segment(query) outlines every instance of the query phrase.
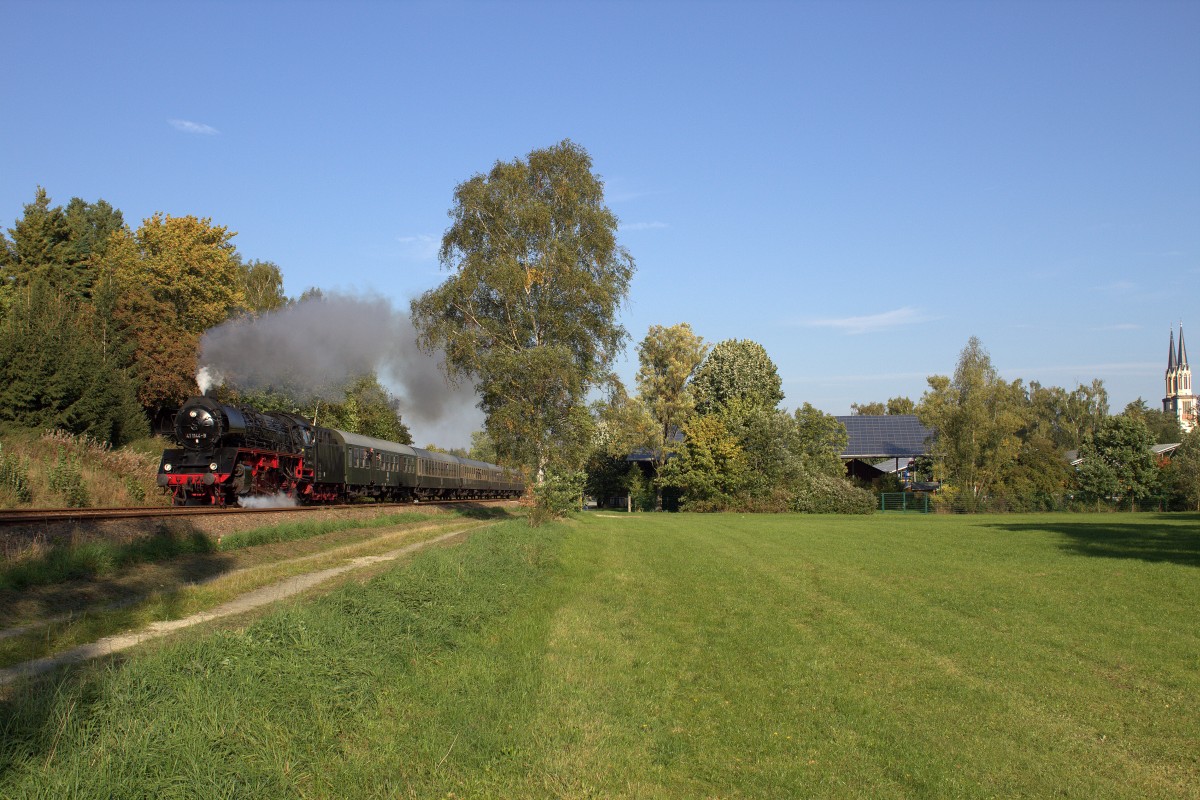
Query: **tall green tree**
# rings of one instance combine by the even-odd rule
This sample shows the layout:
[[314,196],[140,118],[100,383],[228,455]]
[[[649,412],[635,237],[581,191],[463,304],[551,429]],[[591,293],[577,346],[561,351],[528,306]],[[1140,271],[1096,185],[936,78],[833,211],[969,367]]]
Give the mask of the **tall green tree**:
[[331,393],[340,396],[330,400],[301,392],[312,387],[274,387],[241,393],[224,385],[217,390],[218,396],[231,402],[242,403],[263,411],[281,411],[298,414],[320,425],[402,444],[412,444],[411,432],[402,419],[399,409],[399,401],[379,382],[375,373],[355,377]]
[[749,476],[745,455],[738,441],[737,435],[720,414],[696,415],[684,427],[684,438],[678,457],[668,462],[663,471],[662,480],[681,489],[684,497],[684,507],[690,510],[707,511],[723,511],[735,506],[739,494],[744,491]]
[[1024,435],[1026,439],[1047,439],[1061,450],[1078,450],[1108,416],[1108,395],[1102,381],[1097,379],[1088,385],[1081,384],[1074,390],[1069,392],[1062,387],[1045,387],[1035,381],[1030,383],[1027,392],[1029,411],[1028,425]]
[[450,225],[443,238],[440,254],[441,265],[452,274],[444,283],[411,302],[412,317],[423,349],[444,351],[444,366],[450,380],[472,380],[478,388],[488,431],[502,459],[527,466],[539,477],[552,461],[578,466],[588,450],[591,423],[584,404],[588,390],[603,380],[628,336],[615,317],[635,269],[632,257],[617,243],[617,219],[604,203],[603,182],[593,173],[591,158],[583,148],[566,139],[553,147],[531,151],[526,158],[496,163],[487,175],[478,174],[456,187]]
[[472,431],[468,453],[468,458],[478,461],[494,464],[498,462],[498,456],[494,446],[486,430]]
[[1175,415],[1159,409],[1150,408],[1144,399],[1140,397],[1126,405],[1121,415],[1142,421],[1146,426],[1155,444],[1177,443],[1182,441],[1183,432],[1178,419]]
[[784,398],[777,369],[762,345],[750,340],[725,340],[714,346],[698,369],[692,381],[692,390],[697,411],[702,414],[713,413],[728,405],[735,399],[745,404],[774,410]]
[[288,299],[284,292],[283,276],[279,267],[272,262],[255,260],[243,263],[239,257],[239,269],[245,308],[252,314],[256,315],[276,310],[287,305]]
[[[656,477],[672,451],[677,434],[681,433],[683,425],[695,411],[689,383],[704,358],[707,347],[702,338],[694,333],[686,322],[668,327],[653,325],[638,347],[640,367],[637,376],[638,396],[655,422],[651,439],[647,444],[652,455]],[[662,509],[662,487],[658,482],[656,496],[656,509]]]
[[885,403],[876,401],[867,403],[851,403],[852,414],[862,416],[908,415],[916,413],[916,403],[909,398],[904,396],[891,398]]
[[123,230],[125,226],[122,213],[102,199],[92,203],[88,203],[77,197],[71,199],[64,211],[68,232],[68,236],[64,251],[64,258],[67,269],[66,278],[68,290],[76,296],[91,297],[102,272],[101,266],[107,256],[108,246],[114,235]]
[[1001,474],[998,483],[998,491],[1005,495],[1008,510],[1019,511],[1049,511],[1061,508],[1064,496],[1073,486],[1075,475],[1064,455],[1063,450],[1050,439],[1040,434],[1023,439],[1016,459],[1009,463]]
[[1080,488],[1086,496],[1102,500],[1111,499],[1119,506],[1126,502],[1134,509],[1137,501],[1153,495],[1160,487],[1160,471],[1150,448],[1155,444],[1153,436],[1143,421],[1135,416],[1123,414],[1110,417],[1100,426],[1096,433],[1080,450],[1082,460],[1078,472]]
[[25,205],[23,216],[8,230],[11,240],[0,237],[0,309],[5,295],[20,286],[29,286],[39,281],[71,297],[90,298],[98,274],[97,265],[104,256],[110,236],[124,227],[122,214],[102,199],[90,204],[76,197],[65,207],[53,206],[45,189],[38,186],[33,203]]
[[1200,511],[1200,426],[1182,437],[1180,447],[1171,455],[1169,464],[1164,472],[1164,480],[1168,488],[1176,497],[1181,506],[1194,511]]
[[886,406],[883,402],[875,401],[865,403],[852,403],[851,408],[852,414],[858,416],[883,416],[887,414],[887,410]]
[[797,448],[806,472],[823,474],[831,478],[845,478],[845,467],[840,457],[848,442],[848,434],[844,425],[834,416],[821,411],[806,402],[793,413],[797,431]]
[[55,287],[61,283],[58,273],[63,269],[69,232],[65,214],[61,207],[53,207],[45,188],[38,186],[33,203],[25,204],[23,216],[8,231],[11,238],[3,247],[4,287],[10,289],[31,285],[39,280],[47,286]]
[[1020,433],[1026,422],[1023,386],[1019,380],[1010,383],[1003,380],[992,364],[990,356],[976,337],[971,337],[961,352],[953,377],[935,375],[928,378],[929,390],[923,395],[918,413],[921,422],[937,433],[931,449],[937,476],[960,491],[968,507],[972,509],[996,487],[999,478],[1019,454],[1021,445]]
[[73,297],[41,280],[15,291],[8,312],[0,323],[0,421],[36,428],[59,428],[119,446],[148,433],[147,423],[136,400],[135,386],[124,367],[123,344],[111,321],[93,305]]

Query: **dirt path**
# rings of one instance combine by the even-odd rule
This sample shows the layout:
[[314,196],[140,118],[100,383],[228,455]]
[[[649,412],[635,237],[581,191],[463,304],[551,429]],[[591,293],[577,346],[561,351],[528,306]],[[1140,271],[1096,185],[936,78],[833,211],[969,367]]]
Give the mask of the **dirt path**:
[[298,594],[333,578],[358,569],[398,559],[426,547],[461,536],[490,523],[483,523],[467,528],[460,528],[430,539],[414,543],[380,554],[355,558],[339,566],[295,576],[255,590],[214,608],[182,619],[157,622],[142,630],[111,636],[50,656],[22,663],[0,670],[0,686],[6,685],[20,678],[42,674],[63,665],[72,664],[117,653],[188,627],[244,613]]

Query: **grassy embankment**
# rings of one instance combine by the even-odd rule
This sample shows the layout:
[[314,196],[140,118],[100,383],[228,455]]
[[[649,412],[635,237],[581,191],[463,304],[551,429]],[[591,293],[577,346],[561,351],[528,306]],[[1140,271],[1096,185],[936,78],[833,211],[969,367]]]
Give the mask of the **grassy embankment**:
[[73,436],[62,431],[39,432],[22,429],[6,429],[0,439],[0,508],[31,507],[98,507],[167,506],[171,499],[156,486],[158,466],[164,448],[171,445],[161,438],[148,438],[116,450],[83,436]]
[[575,525],[529,529],[517,521],[481,531],[459,547],[431,550],[363,585],[352,584],[309,602],[291,603],[241,629],[183,638],[110,665],[95,664],[21,687],[0,709],[0,796],[457,797],[1196,797],[1200,792],[1200,517],[1132,515],[995,517],[590,516]]

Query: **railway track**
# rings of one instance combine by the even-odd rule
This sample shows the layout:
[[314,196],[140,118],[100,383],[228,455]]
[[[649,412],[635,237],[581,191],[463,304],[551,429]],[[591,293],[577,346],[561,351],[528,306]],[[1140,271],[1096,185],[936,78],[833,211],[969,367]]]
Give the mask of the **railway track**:
[[[332,505],[315,505],[251,508],[199,506],[107,508],[15,509],[0,510],[0,527],[8,526],[63,522],[116,520],[138,518],[167,518],[179,516],[276,513],[281,512],[306,512],[324,509],[368,508],[381,510],[414,507],[411,503],[383,503],[371,505],[354,504]],[[426,500],[419,505],[449,505],[467,503],[496,503],[502,500]]]

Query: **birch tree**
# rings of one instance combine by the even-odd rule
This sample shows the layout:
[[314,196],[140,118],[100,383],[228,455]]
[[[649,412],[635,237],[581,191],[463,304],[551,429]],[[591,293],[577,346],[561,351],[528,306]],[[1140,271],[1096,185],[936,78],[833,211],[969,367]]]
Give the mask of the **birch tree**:
[[591,157],[577,144],[566,140],[509,162],[498,161],[487,174],[477,174],[456,187],[450,225],[443,237],[439,261],[451,275],[439,286],[414,299],[410,307],[420,346],[429,351],[443,350],[446,375],[452,381],[470,380],[477,386],[489,434],[502,461],[524,465],[539,477],[552,461],[581,463],[587,450],[590,421],[585,402],[588,390],[602,381],[628,336],[615,317],[626,295],[635,268],[631,255],[617,243],[617,217],[605,206],[602,180],[592,171]]

